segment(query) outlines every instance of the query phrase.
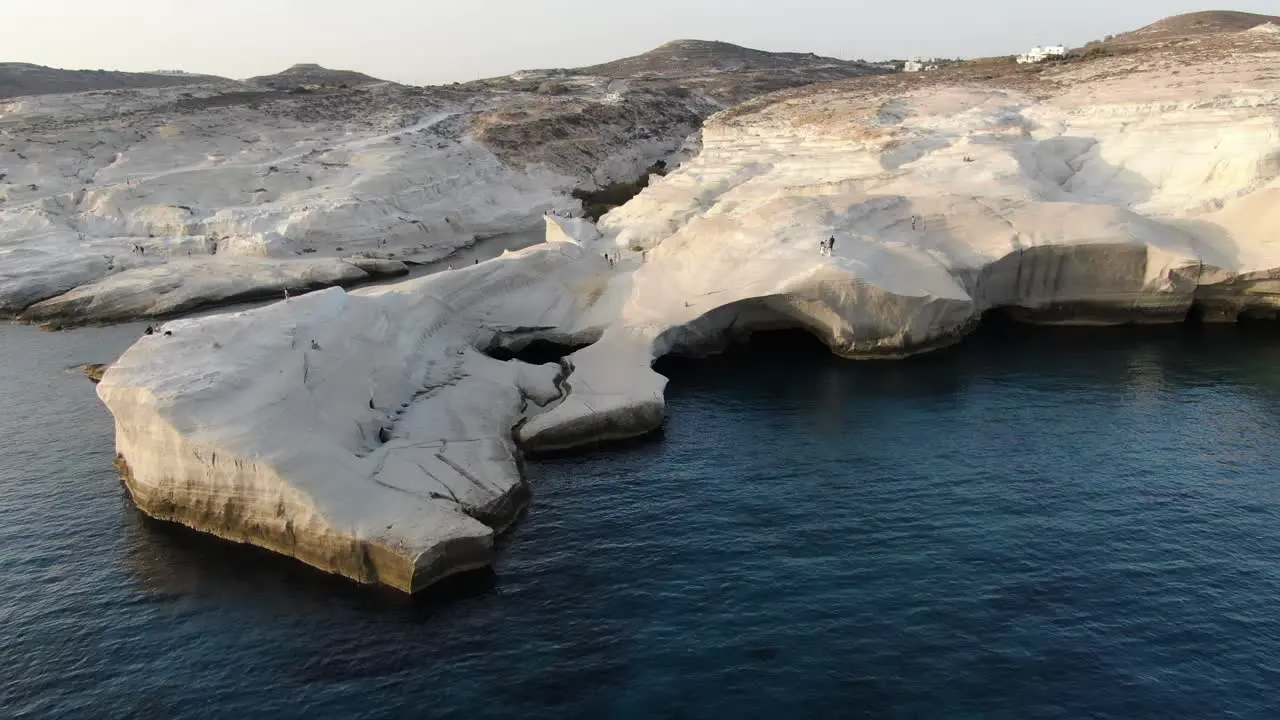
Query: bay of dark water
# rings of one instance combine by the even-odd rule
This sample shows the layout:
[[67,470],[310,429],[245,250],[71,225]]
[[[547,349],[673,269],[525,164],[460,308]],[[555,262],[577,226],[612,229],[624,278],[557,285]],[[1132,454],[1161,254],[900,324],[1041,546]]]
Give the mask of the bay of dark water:
[[667,363],[669,420],[664,437],[650,443],[529,464],[535,506],[504,543],[496,569],[412,600],[327,577],[293,562],[148,521],[132,507],[112,469],[113,423],[86,380],[66,367],[112,359],[137,337],[138,326],[51,333],[2,325],[0,348],[0,716],[8,718],[783,718],[1277,718],[1280,706],[1280,336],[1271,326],[1145,330],[986,330],[953,350],[904,362],[845,363],[796,336],[776,336],[722,358]]

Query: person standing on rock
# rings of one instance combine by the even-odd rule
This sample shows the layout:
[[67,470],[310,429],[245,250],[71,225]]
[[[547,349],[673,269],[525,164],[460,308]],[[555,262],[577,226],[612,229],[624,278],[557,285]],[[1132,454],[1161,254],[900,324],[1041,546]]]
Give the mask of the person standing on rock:
[[833,253],[835,241],[835,237],[834,235],[829,238],[828,242],[827,240],[828,255],[832,255]]

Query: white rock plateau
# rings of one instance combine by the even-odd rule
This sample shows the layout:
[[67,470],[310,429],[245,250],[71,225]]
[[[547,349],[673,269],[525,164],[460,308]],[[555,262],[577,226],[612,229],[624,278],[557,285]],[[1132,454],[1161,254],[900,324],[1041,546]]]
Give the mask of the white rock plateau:
[[194,308],[333,285],[349,285],[406,270],[400,262],[431,263],[490,236],[520,233],[540,225],[543,212],[578,210],[572,190],[634,179],[656,162],[676,153],[709,113],[771,89],[879,72],[862,63],[757,51],[724,44],[683,42],[595,68],[528,72],[459,86],[415,88],[309,65],[241,83],[213,78],[84,74],[0,63],[0,89],[90,87],[86,82],[184,85],[5,98],[0,92],[0,316],[61,325],[174,315]]
[[[1280,301],[1280,39],[1260,31],[1224,56],[1141,54],[1021,70],[1018,81],[982,82],[958,75],[842,83],[787,92],[716,115],[705,126],[699,155],[594,226],[582,221],[549,220],[549,242],[454,272],[364,291],[329,289],[255,310],[166,324],[171,336],[144,337],[107,372],[97,391],[116,418],[118,448],[132,496],[146,513],[230,538],[271,548],[332,572],[413,592],[446,575],[489,563],[494,535],[510,525],[530,495],[519,474],[519,455],[647,434],[662,424],[664,378],[650,368],[662,354],[712,352],[739,334],[779,327],[804,327],[845,357],[899,357],[958,341],[988,311],[1003,308],[1031,322],[1104,324],[1181,322],[1193,313],[1216,321],[1276,316]],[[485,355],[540,339],[581,348],[557,364],[535,366]],[[820,253],[819,244],[834,236],[834,252]]]
[[540,246],[499,259],[394,285],[347,292],[334,287],[250,311],[168,322],[161,333],[144,337],[114,365],[98,391],[117,419],[117,449],[131,496],[146,513],[232,539],[268,547],[348,577],[415,591],[448,574],[485,565],[490,559],[494,532],[512,523],[528,499],[511,430],[522,417],[559,398],[559,365],[535,366],[491,359],[479,351],[572,323],[608,280],[604,260],[571,243]]
[[545,167],[509,167],[481,144],[470,140],[458,128],[478,107],[429,97],[404,99],[404,88],[373,88],[359,92],[392,95],[383,111],[348,120],[342,107],[326,119],[294,116],[313,109],[297,99],[254,92],[255,107],[224,88],[180,88],[18,98],[0,107],[0,313],[35,322],[78,323],[165,316],[209,305],[360,282],[408,272],[402,261],[422,263],[438,260],[480,238],[530,228],[546,209],[563,206],[575,179]]

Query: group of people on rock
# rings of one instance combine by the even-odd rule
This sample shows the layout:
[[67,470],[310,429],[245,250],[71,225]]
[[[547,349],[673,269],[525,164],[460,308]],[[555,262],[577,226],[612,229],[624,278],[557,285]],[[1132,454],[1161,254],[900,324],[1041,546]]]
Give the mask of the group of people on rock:
[[614,268],[620,259],[619,255],[616,253],[610,253],[606,252],[602,254],[604,258],[611,268]]
[[146,247],[137,243],[133,243],[131,249],[132,254],[141,255],[145,255]]

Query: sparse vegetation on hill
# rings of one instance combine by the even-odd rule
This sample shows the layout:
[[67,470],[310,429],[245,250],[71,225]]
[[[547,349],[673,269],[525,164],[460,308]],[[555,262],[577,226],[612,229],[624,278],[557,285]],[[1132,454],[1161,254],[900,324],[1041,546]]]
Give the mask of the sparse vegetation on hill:
[[578,69],[578,73],[608,76],[633,76],[652,74],[683,76],[716,71],[748,71],[809,68],[824,66],[861,66],[866,64],[818,56],[812,53],[777,53],[747,48],[724,42],[693,40],[677,40],[663,45],[643,54]]
[[890,72],[884,67],[860,61],[847,61],[804,53],[778,53],[752,49],[722,42],[679,40],[661,46],[643,54],[597,65],[573,69],[550,69],[526,71],[509,77],[478,81],[466,85],[491,89],[534,91],[555,95],[559,86],[599,79],[624,80],[630,90],[644,89],[670,93],[675,97],[684,98],[695,93],[722,105],[731,105],[761,94],[808,84]]
[[0,63],[0,99],[23,96],[124,89],[157,88],[217,83],[233,83],[229,79],[208,75],[164,73],[139,73],[96,70],[67,70],[25,63]]
[[304,63],[295,65],[279,73],[251,78],[245,81],[250,84],[276,89],[289,89],[313,87],[354,87],[387,82],[355,71],[328,69],[316,64]]
[[1280,24],[1280,16],[1258,14],[1233,11],[1204,11],[1173,16],[1131,32],[1110,36],[1102,42],[1115,43],[1148,43],[1202,35],[1239,32],[1270,22]]

